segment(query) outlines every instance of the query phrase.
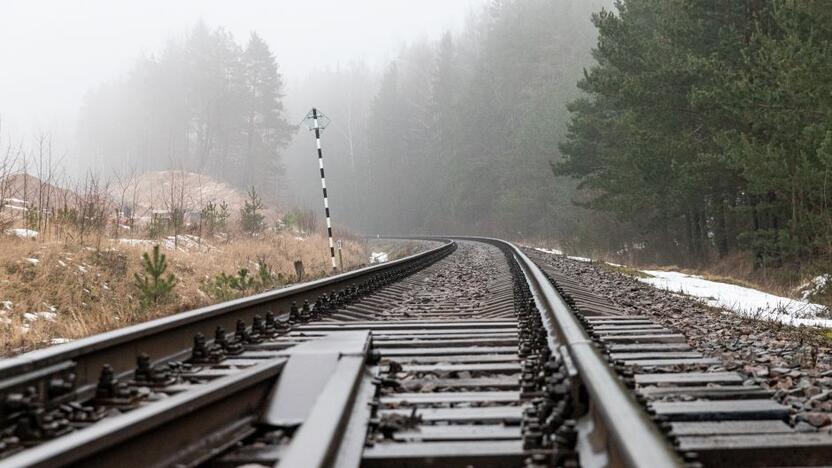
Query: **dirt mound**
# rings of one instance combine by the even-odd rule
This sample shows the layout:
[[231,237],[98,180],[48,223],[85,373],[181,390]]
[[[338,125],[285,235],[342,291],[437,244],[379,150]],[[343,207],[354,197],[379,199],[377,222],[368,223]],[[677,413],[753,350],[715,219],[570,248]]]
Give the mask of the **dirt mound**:
[[2,194],[4,207],[10,210],[24,211],[29,207],[35,206],[44,209],[55,209],[65,206],[75,206],[81,197],[76,191],[55,185],[28,174],[18,173],[9,176],[0,181],[0,190]]
[[[226,183],[205,175],[186,171],[156,171],[143,174],[131,181],[111,185],[111,195],[118,202],[130,207],[134,205],[140,216],[153,211],[168,210],[175,206],[181,206],[188,211],[198,212],[210,202],[217,204],[225,202],[233,216],[237,214],[247,198],[246,193]],[[278,214],[275,209],[266,209],[266,217]]]
[[[224,201],[233,209],[241,207],[245,201],[246,195],[229,185],[202,174],[180,171],[156,171],[146,173],[139,176],[125,187],[113,187],[115,192],[125,188],[125,203],[135,203],[138,207],[150,209],[164,209],[182,200],[186,209],[199,209],[209,202],[219,203]],[[121,193],[113,193],[114,197],[121,198]]]
[[[78,209],[85,204],[94,204],[110,216],[120,207],[125,208],[124,213],[132,213],[140,223],[149,221],[152,216],[180,208],[187,213],[199,213],[210,202],[217,204],[226,203],[232,219],[236,219],[248,197],[246,193],[226,183],[202,174],[182,171],[155,171],[130,178],[100,179],[88,179],[63,187],[43,181],[31,175],[20,173],[0,179],[0,221],[24,219],[26,214],[33,208],[52,214],[65,207]],[[277,219],[281,214],[277,208],[266,206],[263,213],[267,220]]]

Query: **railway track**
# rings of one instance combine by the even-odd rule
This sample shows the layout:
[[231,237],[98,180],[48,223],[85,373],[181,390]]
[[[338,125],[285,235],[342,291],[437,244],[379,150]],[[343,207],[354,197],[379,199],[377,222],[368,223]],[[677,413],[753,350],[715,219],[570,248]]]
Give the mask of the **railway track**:
[[774,392],[751,381],[737,371],[729,371],[719,357],[707,355],[691,346],[682,330],[658,324],[652,317],[627,314],[622,308],[590,290],[588,286],[566,275],[551,261],[552,257],[533,250],[526,250],[577,316],[598,348],[635,395],[637,400],[663,430],[679,452],[688,461],[708,466],[832,466],[832,435],[828,432],[802,432],[789,425],[792,408],[772,400]]
[[554,268],[545,258],[498,240],[471,238],[440,242],[431,250],[401,260],[183,314],[0,361],[1,428],[0,466],[200,466],[363,467],[644,466],[821,466],[832,461],[830,434],[797,432],[786,423],[789,409],[771,400],[769,393],[719,369],[719,361],[691,349],[681,332],[660,326],[645,317],[631,315]]

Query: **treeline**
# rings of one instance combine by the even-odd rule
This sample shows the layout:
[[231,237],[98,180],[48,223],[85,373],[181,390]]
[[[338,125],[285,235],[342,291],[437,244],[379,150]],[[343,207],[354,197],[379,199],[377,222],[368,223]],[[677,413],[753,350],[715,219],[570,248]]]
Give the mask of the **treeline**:
[[703,263],[740,251],[750,251],[758,268],[821,259],[832,255],[832,179],[832,11],[828,2],[820,0],[755,0],[733,1],[691,0],[620,0],[613,10],[604,10],[592,17],[600,35],[594,53],[597,63],[588,70],[578,86],[587,94],[569,105],[572,116],[566,141],[561,146],[566,159],[553,165],[556,174],[578,178],[586,206],[614,215],[620,224],[615,236],[625,247],[644,246],[664,258],[685,263]]
[[[334,220],[351,224],[370,233],[482,233],[516,238],[573,236],[595,219],[571,203],[575,183],[552,175],[548,162],[559,157],[558,143],[565,132],[568,115],[564,105],[579,95],[576,85],[583,67],[591,63],[590,51],[596,35],[589,18],[606,1],[562,0],[491,1],[487,8],[472,15],[464,30],[456,35],[446,34],[435,42],[417,42],[406,46],[375,80],[359,65],[349,65],[314,77],[297,93],[288,97],[294,102],[314,102],[333,119],[323,138]],[[295,180],[291,195],[308,201],[310,207],[320,204],[320,195],[314,185],[314,142],[303,135],[291,150],[290,172]],[[355,98],[369,99],[370,105],[362,105]],[[293,114],[303,112],[299,103]]]
[[241,187],[256,186],[263,195],[272,196],[277,192],[278,177],[281,172],[280,150],[290,142],[292,130],[284,117],[283,98],[283,80],[274,56],[265,42],[254,32],[243,47],[228,32],[198,23],[182,42],[171,41],[161,54],[140,59],[124,78],[99,86],[85,97],[80,126],[81,154],[87,165],[99,171],[136,169],[140,171],[182,169],[215,176]]
[[[369,233],[475,233],[519,239],[557,239],[568,250],[618,252],[635,260],[700,264],[741,252],[750,252],[757,266],[776,266],[832,256],[832,212],[829,208],[832,151],[832,12],[822,0],[619,0],[611,7],[611,0],[494,0],[471,16],[462,32],[404,46],[392,62],[378,71],[357,62],[314,73],[294,86],[285,101],[294,122],[315,105],[333,120],[323,136],[328,192],[335,222]],[[141,60],[125,79],[105,85],[89,95],[82,120],[82,141],[93,162],[115,160],[138,169],[187,169],[216,176],[240,186],[256,185],[259,193],[320,210],[320,189],[313,137],[301,133],[289,145],[291,129],[284,118],[283,81],[268,46],[254,34],[243,48],[228,33],[198,25],[182,43],[172,43],[161,55]],[[277,183],[282,166],[279,155],[285,145],[287,176]]]
[[378,228],[399,229],[403,232],[424,231],[480,232],[522,238],[533,235],[565,233],[576,218],[569,201],[570,186],[554,184],[547,163],[558,156],[557,143],[565,125],[564,104],[576,95],[575,82],[582,65],[588,61],[588,47],[594,35],[586,19],[592,10],[588,2],[570,1],[528,0],[492,2],[457,39],[446,34],[437,44],[412,45],[385,71],[370,111],[368,150],[370,169],[379,175],[374,180],[375,190],[387,194],[383,201],[391,205],[377,221]]

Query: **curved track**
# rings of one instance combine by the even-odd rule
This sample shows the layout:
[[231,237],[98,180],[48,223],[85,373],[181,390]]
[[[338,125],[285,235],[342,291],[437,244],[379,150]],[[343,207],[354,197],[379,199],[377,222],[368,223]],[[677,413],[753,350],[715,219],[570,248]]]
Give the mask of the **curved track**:
[[514,245],[494,239],[460,238],[406,259],[191,312],[37,352],[0,362],[0,390],[3,396],[0,466],[213,466],[351,467],[670,466],[817,465],[825,460],[832,443],[820,434],[800,435],[779,426],[780,446],[797,454],[786,461],[764,454],[762,428],[749,438],[753,418],[771,429],[782,415],[757,389],[726,385],[715,371],[708,378],[684,375],[684,366],[708,366],[709,359],[684,346],[684,335],[623,313],[615,304],[593,294],[538,255],[533,260]]

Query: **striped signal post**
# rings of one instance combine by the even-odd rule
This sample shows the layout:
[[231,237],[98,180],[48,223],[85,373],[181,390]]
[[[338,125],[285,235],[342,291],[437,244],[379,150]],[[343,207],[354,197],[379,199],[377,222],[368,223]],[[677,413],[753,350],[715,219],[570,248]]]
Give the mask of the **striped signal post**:
[[310,126],[310,130],[314,130],[315,134],[322,189],[326,220],[329,245],[332,269],[336,270],[335,250],[332,233],[332,228],[325,176],[320,135],[322,131],[329,123],[329,119],[322,112],[321,114],[314,106],[304,119]]

